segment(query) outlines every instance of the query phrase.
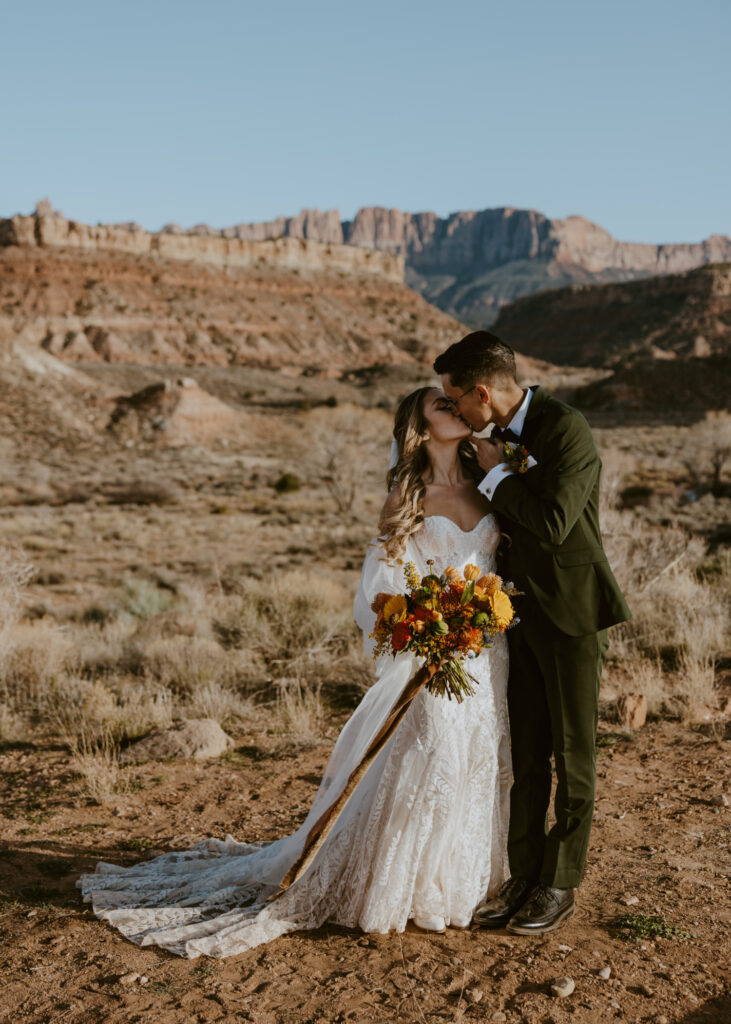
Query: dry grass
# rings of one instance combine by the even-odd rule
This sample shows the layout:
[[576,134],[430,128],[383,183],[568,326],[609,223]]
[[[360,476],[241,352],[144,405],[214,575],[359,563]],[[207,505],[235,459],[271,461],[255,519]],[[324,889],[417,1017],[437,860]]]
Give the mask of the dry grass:
[[279,682],[277,701],[277,719],[285,731],[296,741],[300,743],[314,742],[321,737],[325,720],[325,710],[319,685],[309,686],[300,679],[283,679]]
[[72,743],[72,754],[71,767],[81,775],[82,792],[94,802],[102,805],[127,792],[129,788],[129,780],[125,775],[119,759],[119,748],[111,734],[105,733],[93,744],[83,735]]
[[727,563],[708,578],[697,570],[704,560],[706,547],[702,539],[677,526],[656,526],[636,512],[621,509],[618,504],[623,482],[636,466],[636,457],[619,453],[604,460],[601,518],[607,555],[632,611],[633,619],[611,630],[608,678],[612,686],[646,694],[650,713],[670,712],[688,721],[705,715],[718,699],[714,691],[714,658],[729,645],[731,577]]
[[[80,735],[97,744],[107,729],[117,743],[183,717],[211,716],[229,730],[246,729],[255,715],[265,716],[273,729],[304,737],[317,735],[325,706],[349,710],[373,682],[373,669],[352,621],[352,600],[366,543],[375,531],[389,453],[391,414],[375,406],[381,399],[375,388],[361,406],[340,398],[338,406],[278,411],[252,418],[247,446],[238,451],[123,452],[108,469],[113,479],[167,479],[182,488],[180,503],[158,506],[81,504],[71,512],[39,505],[19,506],[7,520],[7,536],[19,544],[0,551],[0,734],[6,741],[56,731],[71,743]],[[693,716],[718,699],[713,688],[713,659],[730,645],[727,608],[731,603],[731,561],[719,553],[708,559],[705,540],[687,527],[696,506],[673,505],[665,483],[660,506],[632,511],[621,507],[627,482],[669,473],[697,443],[692,432],[656,430],[644,435],[641,453],[634,433],[604,433],[602,523],[607,554],[634,613],[632,621],[612,630],[605,691],[645,693],[651,713]],[[101,479],[98,462],[73,455],[66,475],[74,479]],[[287,471],[298,473],[303,487],[294,494],[277,494],[273,485]],[[37,577],[20,552],[20,540],[30,540],[40,566]],[[405,381],[400,391],[410,390],[418,381]]]
[[244,723],[251,723],[257,713],[257,709],[251,700],[217,682],[211,682],[193,691],[187,702],[181,706],[181,716],[188,718],[210,718],[215,720],[224,728],[239,727]]

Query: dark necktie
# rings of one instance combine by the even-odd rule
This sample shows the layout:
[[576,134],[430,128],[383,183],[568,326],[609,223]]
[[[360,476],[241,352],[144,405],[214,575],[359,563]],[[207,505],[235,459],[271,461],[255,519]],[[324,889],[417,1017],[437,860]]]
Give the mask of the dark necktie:
[[489,439],[503,442],[508,441],[514,443],[520,443],[520,437],[513,431],[508,428],[502,428],[495,426],[492,431]]

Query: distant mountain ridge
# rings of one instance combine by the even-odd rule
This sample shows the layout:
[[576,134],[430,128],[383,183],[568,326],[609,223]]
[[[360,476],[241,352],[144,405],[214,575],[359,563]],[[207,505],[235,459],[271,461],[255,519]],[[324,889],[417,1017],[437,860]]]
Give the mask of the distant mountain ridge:
[[[190,232],[257,241],[279,237],[292,237],[377,250],[404,257],[406,265],[406,282],[431,302],[466,323],[487,326],[495,320],[501,307],[517,297],[576,283],[599,283],[683,272],[705,264],[731,260],[731,237],[717,234],[697,243],[649,244],[617,241],[609,232],[580,215],[552,220],[538,211],[511,207],[456,212],[443,219],[433,212],[414,213],[374,206],[360,209],[352,221],[341,220],[336,210],[304,209],[296,217],[281,217],[269,222],[244,223],[220,230],[197,224]],[[168,223],[161,233],[182,233],[181,227]]]

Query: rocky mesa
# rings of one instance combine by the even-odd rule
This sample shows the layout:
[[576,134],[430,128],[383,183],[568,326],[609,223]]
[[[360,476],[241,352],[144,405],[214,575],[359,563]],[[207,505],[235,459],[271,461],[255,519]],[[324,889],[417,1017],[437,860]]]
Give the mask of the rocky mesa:
[[[244,240],[291,238],[325,241],[403,257],[407,282],[433,303],[464,322],[482,327],[494,322],[502,306],[518,297],[570,284],[621,281],[690,270],[703,264],[731,260],[731,237],[717,234],[697,243],[649,244],[621,242],[595,223],[579,215],[554,220],[535,210],[508,207],[456,212],[443,218],[432,212],[413,213],[370,205],[359,210],[352,221],[341,221],[337,211],[302,210],[298,216],[267,222],[237,225],[219,231],[200,224],[191,230],[201,235],[235,237]],[[162,231],[181,231],[176,225],[167,225]]]
[[386,362],[394,364],[428,360],[465,330],[455,319],[433,307],[403,283],[403,258],[399,255],[292,237],[255,241],[191,234],[149,233],[134,225],[85,225],[67,219],[41,203],[33,216],[8,218],[0,223],[0,344],[38,345],[63,361],[185,365],[241,365],[284,368],[337,375],[346,369]]

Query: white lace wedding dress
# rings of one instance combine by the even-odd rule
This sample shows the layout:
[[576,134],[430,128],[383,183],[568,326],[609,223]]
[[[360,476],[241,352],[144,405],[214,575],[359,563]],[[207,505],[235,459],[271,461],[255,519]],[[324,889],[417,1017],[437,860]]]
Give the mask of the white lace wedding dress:
[[[315,928],[327,921],[372,932],[403,931],[410,917],[439,915],[448,923],[466,924],[486,891],[493,892],[508,875],[506,853],[510,759],[506,696],[508,661],[506,637],[498,636],[493,647],[467,663],[478,684],[475,695],[460,704],[421,691],[356,790],[315,859],[301,879],[273,901],[264,903],[299,855],[311,826],[336,798],[420,661],[408,654],[379,657],[377,678],[342,730],[307,818],[295,833],[270,843],[240,843],[228,834],[224,840],[207,838],[186,851],[169,853],[127,868],[101,862],[77,883],[98,917],[108,921],[136,944],[159,946],[182,956],[229,957],[294,930]],[[494,516],[488,514],[468,533],[443,516],[427,516],[420,531],[411,538],[403,558],[414,562],[419,573],[428,573],[427,558],[435,559],[435,571],[472,562],[484,572],[494,570],[494,554],[499,538]],[[369,607],[377,592],[404,592],[403,566],[384,563],[381,545],[370,542],[353,610],[369,654],[374,643],[367,638],[376,617]]]

